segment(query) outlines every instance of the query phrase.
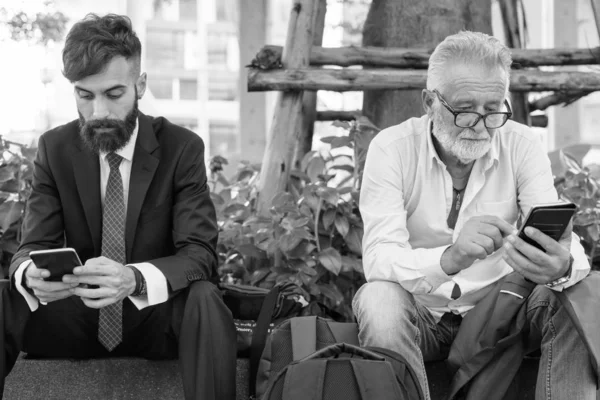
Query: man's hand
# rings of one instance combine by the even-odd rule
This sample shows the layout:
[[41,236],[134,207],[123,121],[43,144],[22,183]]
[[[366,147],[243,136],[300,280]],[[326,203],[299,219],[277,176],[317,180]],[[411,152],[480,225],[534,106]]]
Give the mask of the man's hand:
[[50,276],[50,272],[46,269],[38,269],[32,260],[24,273],[25,279],[25,286],[31,290],[36,298],[41,302],[47,303],[63,299],[71,296],[73,292],[69,291],[76,285],[62,282],[54,282],[46,281],[44,280]]
[[[81,297],[85,305],[91,308],[101,308],[120,301],[131,294],[135,289],[136,284],[134,272],[129,268],[123,265],[105,257],[100,257],[87,260],[84,266],[76,267],[73,271],[73,275],[70,274],[63,277],[63,282],[77,284],[78,287],[71,289],[71,293]],[[96,285],[98,288],[93,289],[80,285]]]
[[477,260],[482,260],[503,246],[503,238],[515,232],[515,228],[507,222],[495,216],[477,216],[468,220],[463,227],[455,243],[444,252],[441,259],[441,266],[446,274],[451,275],[469,267]]
[[558,242],[533,227],[526,227],[525,234],[539,244],[545,249],[546,253],[525,242],[516,235],[512,235],[508,237],[508,241],[505,245],[506,250],[504,256],[505,261],[516,271],[528,279],[539,284],[545,284],[564,276],[569,268],[572,225],[572,220]]

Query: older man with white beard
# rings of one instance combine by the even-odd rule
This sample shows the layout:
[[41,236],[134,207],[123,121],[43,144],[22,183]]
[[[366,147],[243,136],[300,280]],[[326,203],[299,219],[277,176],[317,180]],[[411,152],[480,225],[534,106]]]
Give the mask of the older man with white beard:
[[[587,351],[553,291],[560,291],[573,285],[588,275],[590,267],[583,249],[570,226],[558,242],[535,229],[525,232],[547,250],[542,252],[516,236],[516,224],[519,214],[525,215],[533,205],[557,201],[549,160],[540,139],[528,127],[510,120],[512,114],[508,100],[511,57],[509,50],[496,39],[485,34],[465,31],[448,37],[436,47],[430,58],[427,83],[421,98],[427,114],[381,131],[370,145],[362,183],[360,209],[365,225],[363,260],[367,282],[354,297],[353,308],[359,324],[361,345],[390,348],[404,355],[415,368],[428,399],[429,395],[424,361],[445,359],[464,316],[488,294],[494,283],[514,271],[537,284],[527,301],[528,349],[542,349],[535,399],[595,399],[596,387]],[[568,277],[566,283],[556,284],[562,277]]]

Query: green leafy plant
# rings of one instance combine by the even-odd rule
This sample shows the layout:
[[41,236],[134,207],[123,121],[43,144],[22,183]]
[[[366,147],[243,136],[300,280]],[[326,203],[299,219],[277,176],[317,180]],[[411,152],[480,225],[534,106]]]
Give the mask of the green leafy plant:
[[31,191],[33,165],[36,149],[21,144],[8,141],[0,137],[0,242],[2,273],[6,277],[6,271],[10,263],[10,259],[17,249],[19,244],[22,220],[26,202]]
[[585,144],[580,144],[556,151],[549,154],[551,160],[554,178],[554,183],[560,198],[575,203],[578,207],[573,222],[573,231],[581,238],[581,242],[592,265],[593,269],[600,270],[600,256],[597,251],[600,239],[600,165],[582,166],[582,160],[591,147]]
[[361,118],[352,122],[337,122],[333,124],[346,130],[346,135],[326,137],[321,140],[330,144],[331,149],[326,155],[311,150],[302,160],[300,169],[291,172],[288,191],[280,193],[273,199],[269,214],[265,216],[258,215],[255,207],[257,195],[256,182],[259,176],[259,166],[243,162],[231,181],[223,176],[223,166],[228,160],[218,156],[210,161],[212,197],[217,209],[220,232],[218,247],[221,277],[224,281],[268,287],[282,281],[295,282],[306,291],[307,298],[324,305],[346,320],[352,320],[351,299],[364,280],[361,245],[363,233],[363,226],[358,206],[360,183],[368,144],[379,130],[365,119]]

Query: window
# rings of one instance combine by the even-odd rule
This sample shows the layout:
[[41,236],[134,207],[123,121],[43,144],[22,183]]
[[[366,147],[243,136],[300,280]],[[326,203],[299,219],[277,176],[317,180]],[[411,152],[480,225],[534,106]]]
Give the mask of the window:
[[237,99],[238,85],[238,79],[237,74],[227,71],[210,71],[209,73],[208,80],[209,100],[220,100],[231,101]]
[[180,79],[180,100],[197,100],[197,93],[198,87],[196,79]]
[[220,155],[226,157],[230,156],[239,152],[238,143],[239,138],[237,125],[235,123],[221,122],[210,122],[209,126],[210,144],[210,156]]
[[148,80],[148,85],[151,91],[155,98],[160,99],[173,99],[173,83],[172,79],[168,78],[155,78]]
[[183,31],[163,29],[148,28],[146,44],[147,49],[146,54],[148,64],[154,69],[182,69],[185,67],[184,62],[185,47],[184,45],[185,35]]
[[197,20],[197,0],[179,0],[179,16],[180,20]]

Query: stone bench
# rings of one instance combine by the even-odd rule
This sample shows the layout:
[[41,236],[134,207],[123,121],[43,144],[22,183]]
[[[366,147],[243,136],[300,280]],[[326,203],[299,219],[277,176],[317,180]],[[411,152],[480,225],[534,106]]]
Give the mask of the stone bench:
[[[6,381],[4,400],[67,400],[71,399],[84,400],[142,400],[155,399],[166,400],[183,399],[180,373],[177,361],[152,361],[136,358],[100,359],[79,361],[27,359],[21,356]],[[538,359],[526,359],[520,373],[520,390],[515,387],[515,400],[533,400]],[[448,388],[449,378],[443,362],[427,363],[428,375],[432,400],[444,399]],[[248,400],[249,364],[247,359],[238,359],[237,366],[236,389],[238,400]]]

